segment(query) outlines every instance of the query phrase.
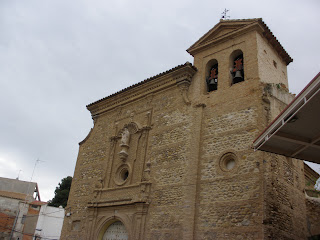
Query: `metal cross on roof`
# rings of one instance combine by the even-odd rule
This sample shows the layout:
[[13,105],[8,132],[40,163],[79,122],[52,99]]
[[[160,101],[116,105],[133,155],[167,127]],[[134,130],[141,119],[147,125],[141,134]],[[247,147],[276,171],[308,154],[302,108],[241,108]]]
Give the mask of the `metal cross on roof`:
[[230,10],[227,10],[225,7],[225,9],[222,13],[221,19],[226,19],[231,17],[229,16],[227,16],[227,12]]

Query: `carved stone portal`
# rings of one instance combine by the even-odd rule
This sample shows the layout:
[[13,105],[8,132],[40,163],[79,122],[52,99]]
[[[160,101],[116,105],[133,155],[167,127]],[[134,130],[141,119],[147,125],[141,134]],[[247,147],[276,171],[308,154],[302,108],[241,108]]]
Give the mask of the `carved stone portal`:
[[[150,163],[147,163],[146,156],[148,137],[149,131],[151,128],[151,111],[147,110],[136,115],[136,116],[144,126],[140,126],[140,123],[130,121],[132,117],[119,120],[115,122],[116,130],[114,134],[110,139],[110,148],[109,157],[105,167],[106,171],[103,177],[104,180],[102,189],[108,189],[131,186],[132,184],[136,184],[150,180]],[[96,189],[98,192],[96,199],[100,198],[101,190],[100,184]]]

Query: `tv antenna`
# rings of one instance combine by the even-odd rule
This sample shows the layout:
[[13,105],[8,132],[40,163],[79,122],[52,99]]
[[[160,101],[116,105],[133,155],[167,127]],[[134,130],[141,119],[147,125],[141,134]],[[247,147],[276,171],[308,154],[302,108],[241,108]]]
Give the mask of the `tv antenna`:
[[40,158],[38,158],[35,163],[32,174],[30,182],[32,181],[35,170],[36,166],[39,162],[46,162],[38,159]]
[[228,11],[225,7],[225,10],[220,14],[222,14],[221,19],[226,19],[231,17],[229,16],[227,16],[227,12],[231,11],[229,9]]
[[15,179],[19,180],[20,172],[22,172],[22,170],[19,170],[18,177]]

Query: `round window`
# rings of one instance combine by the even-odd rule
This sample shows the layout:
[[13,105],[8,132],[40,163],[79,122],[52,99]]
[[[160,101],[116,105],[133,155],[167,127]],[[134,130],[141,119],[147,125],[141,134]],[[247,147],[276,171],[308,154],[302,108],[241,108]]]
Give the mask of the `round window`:
[[237,164],[237,158],[235,154],[230,152],[225,154],[220,158],[220,168],[224,171],[230,171],[235,169]]
[[114,180],[117,185],[122,185],[127,182],[130,174],[130,169],[129,165],[125,164],[121,165],[117,170],[115,175],[115,179]]
[[226,169],[228,170],[232,170],[234,168],[235,164],[235,160],[233,159],[228,159],[225,164],[226,165]]
[[129,172],[128,169],[125,168],[121,170],[120,175],[120,179],[124,181],[127,180],[128,176],[129,176]]

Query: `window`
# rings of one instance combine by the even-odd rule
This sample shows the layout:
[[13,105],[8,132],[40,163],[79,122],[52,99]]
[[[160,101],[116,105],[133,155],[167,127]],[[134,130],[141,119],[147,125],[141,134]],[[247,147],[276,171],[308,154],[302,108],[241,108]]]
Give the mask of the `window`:
[[232,53],[231,58],[232,59],[231,64],[231,70],[232,84],[235,84],[244,81],[244,61],[243,54],[241,50],[236,50],[236,51]]
[[25,223],[26,215],[23,215],[21,219],[21,224],[24,224]]
[[80,220],[74,220],[72,223],[72,230],[75,231],[80,231]]
[[224,172],[230,172],[236,169],[237,163],[238,162],[236,154],[232,153],[233,152],[229,152],[225,154],[220,158],[219,166],[220,164],[220,169]]
[[122,185],[126,183],[127,182],[130,175],[130,169],[129,165],[125,164],[123,164],[117,169],[116,174],[114,180],[117,185]]
[[209,92],[217,90],[218,84],[218,63],[216,59],[209,61],[207,65],[206,76],[207,91]]

